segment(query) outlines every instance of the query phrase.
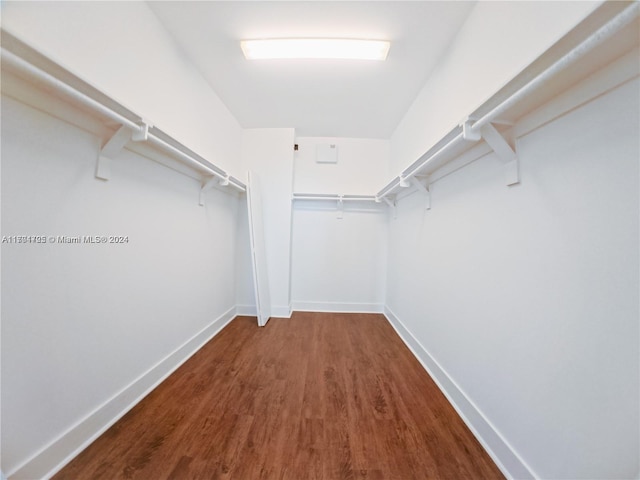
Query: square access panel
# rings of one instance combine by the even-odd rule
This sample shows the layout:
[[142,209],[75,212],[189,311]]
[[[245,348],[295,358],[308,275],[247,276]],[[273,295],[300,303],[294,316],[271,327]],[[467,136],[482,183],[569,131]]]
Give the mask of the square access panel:
[[337,163],[337,151],[338,153],[337,145],[333,144],[320,144],[316,146],[316,163]]

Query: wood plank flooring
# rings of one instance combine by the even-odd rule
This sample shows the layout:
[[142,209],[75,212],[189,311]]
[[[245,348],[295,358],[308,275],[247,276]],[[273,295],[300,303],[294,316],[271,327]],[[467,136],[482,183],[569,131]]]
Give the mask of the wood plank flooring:
[[55,476],[54,480],[73,479],[249,479],[324,479],[328,480],[349,479],[500,479],[504,477],[382,315],[295,313],[291,319],[271,319],[265,328],[258,328],[254,318],[239,316],[170,377]]

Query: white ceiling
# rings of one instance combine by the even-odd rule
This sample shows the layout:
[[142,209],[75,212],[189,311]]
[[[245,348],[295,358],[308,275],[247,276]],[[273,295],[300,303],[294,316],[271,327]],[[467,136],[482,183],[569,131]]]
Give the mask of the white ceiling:
[[[389,138],[470,12],[476,2],[432,1],[344,1],[264,1],[256,2],[234,1],[210,2],[171,1],[167,2],[149,2],[149,6],[244,128],[266,128],[295,127],[297,135],[375,138]],[[385,39],[392,42],[387,62],[321,60],[292,60],[248,61],[243,58],[239,43],[242,38],[335,37]]]

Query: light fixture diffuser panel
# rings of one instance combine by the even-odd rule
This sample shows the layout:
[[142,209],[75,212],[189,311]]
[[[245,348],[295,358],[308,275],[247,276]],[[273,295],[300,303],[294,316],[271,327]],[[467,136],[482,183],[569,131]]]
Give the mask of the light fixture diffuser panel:
[[246,40],[241,42],[241,47],[246,59],[340,59],[373,60],[381,61],[386,59],[390,45],[389,41],[375,40],[341,39],[266,39],[264,40]]

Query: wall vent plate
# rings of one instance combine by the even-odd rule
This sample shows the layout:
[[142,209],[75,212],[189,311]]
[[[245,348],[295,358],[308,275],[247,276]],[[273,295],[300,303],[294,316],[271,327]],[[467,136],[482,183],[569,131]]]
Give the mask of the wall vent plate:
[[337,145],[333,144],[321,144],[316,146],[316,163],[326,163],[333,164],[337,163],[337,159],[338,149]]

